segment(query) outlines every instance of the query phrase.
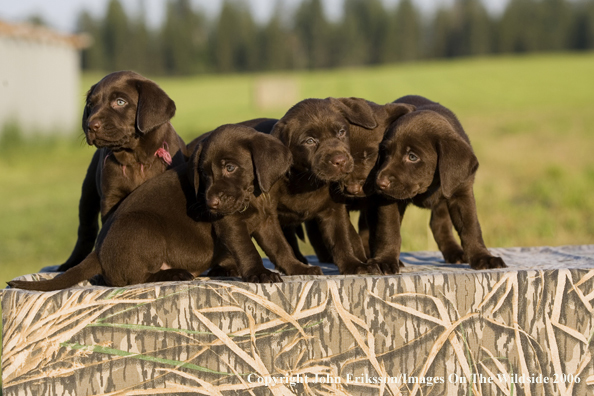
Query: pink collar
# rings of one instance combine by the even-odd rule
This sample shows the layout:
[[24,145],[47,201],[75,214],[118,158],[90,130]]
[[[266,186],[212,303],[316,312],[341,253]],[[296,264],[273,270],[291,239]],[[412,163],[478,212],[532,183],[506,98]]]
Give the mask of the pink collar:
[[163,142],[163,147],[159,148],[155,153],[154,155],[157,157],[161,158],[167,165],[171,165],[172,161],[172,158],[168,150],[168,145],[166,141]]
[[[166,141],[163,142],[163,147],[159,148],[153,155],[162,159],[167,165],[171,165],[172,161],[172,158],[168,150],[168,145]],[[106,156],[103,163],[104,168],[108,159],[112,154],[111,150]],[[126,165],[121,165],[124,177],[127,177],[126,172]],[[141,174],[145,175],[144,174],[144,164],[140,163],[141,170]]]

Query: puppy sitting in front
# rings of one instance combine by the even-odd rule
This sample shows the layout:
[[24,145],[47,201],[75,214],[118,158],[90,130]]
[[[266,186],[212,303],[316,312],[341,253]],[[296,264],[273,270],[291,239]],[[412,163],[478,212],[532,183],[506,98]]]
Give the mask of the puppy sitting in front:
[[[490,254],[484,243],[477,215],[473,189],[474,178],[478,167],[478,161],[472,149],[468,138],[456,116],[444,106],[419,96],[409,95],[394,102],[414,105],[416,110],[401,117],[390,125],[380,146],[379,159],[374,170],[377,195],[373,196],[368,215],[370,234],[371,261],[380,266],[385,273],[398,273],[401,241],[400,226],[406,207],[410,202],[419,207],[432,209],[431,229],[447,262],[468,262],[474,270],[507,267],[503,260]],[[457,243],[452,232],[452,224],[460,236],[462,247]]]
[[95,249],[84,261],[54,279],[33,282],[19,281],[9,282],[10,286],[24,289],[46,291],[64,289],[98,274],[102,275],[108,285],[117,287],[148,282],[189,280],[207,270],[212,263],[230,259],[237,263],[238,271],[243,280],[251,282],[281,282],[280,276],[264,267],[260,256],[252,241],[252,235],[273,262],[287,274],[320,273],[319,268],[306,265],[297,260],[282,234],[276,213],[276,204],[266,194],[291,166],[291,153],[278,139],[245,126],[227,125],[216,129],[198,144],[190,161],[144,183],[127,197],[108,220],[100,232]]

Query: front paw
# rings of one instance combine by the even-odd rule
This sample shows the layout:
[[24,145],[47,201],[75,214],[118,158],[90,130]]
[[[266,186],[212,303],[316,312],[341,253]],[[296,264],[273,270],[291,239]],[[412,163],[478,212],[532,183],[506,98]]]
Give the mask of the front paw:
[[211,267],[212,268],[208,271],[207,276],[208,277],[239,277],[239,273],[236,267],[235,266],[227,268],[216,264]]
[[243,281],[253,283],[282,283],[281,276],[277,273],[264,268],[250,273],[242,277]]
[[343,275],[354,275],[358,274],[363,275],[367,274],[374,275],[381,275],[382,271],[380,267],[376,263],[369,260],[367,263],[359,262],[348,265],[341,268],[340,273]]
[[372,258],[367,261],[367,263],[376,266],[380,269],[380,273],[387,275],[396,274],[400,273],[400,268],[405,266],[400,260],[389,260],[376,258]]
[[464,253],[463,249],[459,246],[455,246],[455,247],[444,249],[442,252],[442,254],[446,263],[456,264],[465,262]]
[[188,271],[184,270],[180,270],[173,274],[172,275],[172,280],[177,281],[190,281],[194,280],[194,278],[193,274]]
[[191,281],[195,278],[190,272],[184,269],[168,269],[166,270],[161,270],[155,273],[150,275],[147,282],[168,282],[187,281]]
[[473,257],[470,261],[470,265],[472,269],[478,270],[500,268],[506,268],[507,266],[501,258],[489,255],[484,255],[478,256]]
[[288,268],[285,272],[288,275],[323,275],[321,267],[307,264],[307,265],[300,262],[296,262]]

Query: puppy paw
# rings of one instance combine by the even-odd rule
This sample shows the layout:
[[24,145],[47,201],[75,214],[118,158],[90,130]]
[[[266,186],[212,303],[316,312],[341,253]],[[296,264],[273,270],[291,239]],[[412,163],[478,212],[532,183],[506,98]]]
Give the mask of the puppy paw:
[[381,267],[375,262],[370,260],[366,263],[361,262],[359,263],[355,263],[352,265],[346,266],[340,269],[340,273],[343,275],[347,275],[349,274],[356,275],[358,274],[363,275],[367,274],[374,275],[379,275],[383,274]]
[[215,265],[207,272],[207,277],[240,277],[240,275],[236,267],[232,268],[225,268],[219,265]]
[[150,275],[146,282],[161,282],[184,281],[190,281],[194,279],[194,277],[191,273],[186,270],[182,269],[168,269],[166,270],[162,270]]
[[90,283],[95,286],[105,286],[109,287],[110,285],[104,277],[103,275],[99,274],[98,274],[89,279],[89,281]]
[[180,270],[180,271],[173,275],[172,280],[177,281],[190,281],[194,280],[194,275],[189,272],[184,270]]
[[470,265],[472,269],[478,270],[500,268],[506,268],[507,266],[501,258],[493,256],[487,255],[475,257],[470,260]]
[[288,275],[323,275],[321,267],[313,265],[307,265],[300,263],[296,263],[289,268],[284,272]]
[[456,246],[456,247],[445,249],[442,253],[445,262],[448,263],[455,264],[459,263],[463,263],[465,262],[464,253],[461,247],[460,246]]
[[245,282],[256,283],[282,283],[282,280],[280,274],[268,270],[264,268],[256,273],[248,274],[242,278]]
[[393,274],[397,274],[400,272],[400,268],[405,266],[399,259],[398,261],[392,260],[385,260],[374,258],[368,260],[368,264],[373,265],[379,268],[381,274],[389,275]]

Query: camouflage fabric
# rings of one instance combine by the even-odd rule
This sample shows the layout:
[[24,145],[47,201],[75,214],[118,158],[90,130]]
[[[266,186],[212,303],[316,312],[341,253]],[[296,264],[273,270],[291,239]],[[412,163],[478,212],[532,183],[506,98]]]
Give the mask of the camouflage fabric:
[[[62,291],[45,293],[6,289],[2,293],[3,333],[2,370],[3,395],[289,395],[584,395],[594,393],[594,368],[592,338],[594,331],[594,245],[581,246],[491,249],[509,264],[508,270],[473,271],[466,265],[445,265],[438,252],[405,253],[403,274],[395,276],[356,276],[284,277],[282,284],[250,284],[233,280],[201,278],[191,282],[147,284],[124,288],[111,288],[83,285]],[[49,278],[55,274],[36,274],[23,277],[29,279]],[[326,274],[337,270],[330,265],[325,266]]]

